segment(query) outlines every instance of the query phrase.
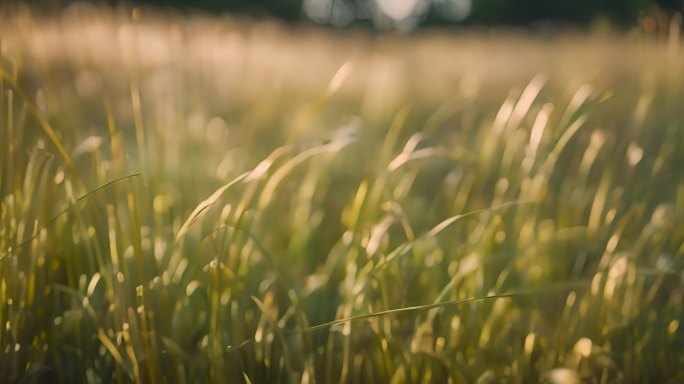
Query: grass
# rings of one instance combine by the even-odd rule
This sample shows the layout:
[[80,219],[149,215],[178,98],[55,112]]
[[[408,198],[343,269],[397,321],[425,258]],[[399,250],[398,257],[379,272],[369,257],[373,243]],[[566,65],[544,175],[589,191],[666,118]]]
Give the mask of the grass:
[[684,380],[683,282],[684,242],[684,69],[678,41],[606,35],[559,36],[549,40],[501,33],[492,37],[466,31],[454,37],[432,32],[416,36],[368,35],[354,30],[345,35],[253,22],[142,14],[73,7],[58,20],[43,20],[26,12],[4,14],[0,90],[0,298],[0,371],[9,382],[321,382],[577,382],[678,382]]

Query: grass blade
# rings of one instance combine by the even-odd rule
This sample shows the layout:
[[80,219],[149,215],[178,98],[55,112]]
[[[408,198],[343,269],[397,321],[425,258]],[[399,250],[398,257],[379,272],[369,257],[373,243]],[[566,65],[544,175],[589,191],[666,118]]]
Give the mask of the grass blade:
[[523,296],[525,294],[515,293],[508,294],[501,294],[461,300],[454,300],[435,303],[387,310],[344,318],[317,325],[301,330],[290,331],[288,334],[301,333],[309,333],[318,331],[335,325],[366,319],[411,312],[428,310],[435,308],[463,304],[480,301]]
[[221,187],[210,196],[199,204],[198,205],[189,216],[176,234],[175,241],[177,243],[183,238],[190,228],[205,212],[209,207],[215,203],[224,192],[232,186],[246,178],[251,172],[245,172]]

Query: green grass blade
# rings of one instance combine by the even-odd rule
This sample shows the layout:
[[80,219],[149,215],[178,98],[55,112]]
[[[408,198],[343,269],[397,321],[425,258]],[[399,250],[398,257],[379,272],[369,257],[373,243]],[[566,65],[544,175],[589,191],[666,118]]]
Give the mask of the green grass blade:
[[387,310],[344,318],[317,325],[301,330],[290,331],[288,334],[301,333],[309,333],[318,331],[336,325],[360,320],[411,312],[422,311],[441,307],[459,305],[473,302],[498,299],[524,296],[524,294],[518,293],[511,293],[509,294],[501,294],[461,300],[453,300],[435,303]]

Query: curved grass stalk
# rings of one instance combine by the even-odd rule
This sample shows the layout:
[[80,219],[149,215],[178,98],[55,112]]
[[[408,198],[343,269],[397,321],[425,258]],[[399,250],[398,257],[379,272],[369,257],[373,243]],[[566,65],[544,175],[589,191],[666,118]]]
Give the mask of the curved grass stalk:
[[[473,302],[526,296],[529,293],[507,293],[460,300],[452,300],[429,304],[392,309],[338,319],[299,330],[283,330],[276,326],[278,322],[273,322],[274,328],[276,328],[279,335],[287,336],[291,336],[317,332],[333,326],[361,320],[412,312],[421,311],[442,307],[465,304]],[[256,341],[253,340],[246,340],[235,346],[229,346],[225,348],[226,352],[232,351],[246,346]],[[259,307],[264,312],[263,304],[259,299],[253,296],[252,299]]]
[[420,236],[413,241],[407,242],[401,245],[380,261],[375,267],[375,269],[384,267],[396,258],[405,254],[411,249],[412,249],[415,242],[423,238],[429,238],[435,236],[454,223],[464,218],[480,214],[485,212],[489,212],[515,205],[530,204],[532,202],[520,201],[511,201],[492,207],[484,208],[476,210],[453,216],[442,221],[426,233]]
[[11,248],[4,254],[0,258],[0,262],[4,261],[8,257],[12,255],[17,249],[25,246],[30,243],[38,237],[42,231],[53,223],[64,214],[75,208],[78,203],[98,191],[109,186],[110,185],[123,180],[141,175],[143,173],[134,173],[117,178],[109,181],[91,190],[77,198],[74,202],[54,216],[39,228],[34,231],[34,235]]
[[461,300],[453,300],[435,303],[431,304],[414,306],[387,310],[344,318],[313,326],[302,330],[292,331],[290,332],[291,334],[316,332],[329,327],[340,324],[366,319],[411,312],[427,310],[435,308],[453,305],[457,305],[486,300],[495,299],[517,297],[524,296],[526,293],[511,293],[507,294],[501,294]]
[[249,172],[245,172],[221,187],[210,196],[199,204],[188,217],[175,236],[175,242],[178,243],[183,238],[190,228],[206,211],[210,206],[214,204],[223,193],[232,186],[244,179],[251,173]]

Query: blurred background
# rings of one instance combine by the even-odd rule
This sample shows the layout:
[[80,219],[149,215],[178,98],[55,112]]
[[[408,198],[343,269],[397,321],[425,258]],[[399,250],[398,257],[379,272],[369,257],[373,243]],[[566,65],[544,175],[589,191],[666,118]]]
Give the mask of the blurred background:
[[[275,18],[291,22],[310,22],[340,28],[352,26],[365,26],[371,28],[409,30],[427,26],[474,26],[493,25],[520,26],[536,28],[560,28],[605,25],[620,28],[626,28],[636,25],[646,17],[656,18],[684,10],[684,0],[580,0],[574,1],[556,0],[337,0],[128,0],[121,1],[91,2],[130,6],[158,6],[184,12],[227,13],[239,13],[252,16]],[[27,4],[49,12],[58,10],[72,4],[73,0],[1,0],[0,4]]]
[[[369,382],[536,383],[684,383],[684,51],[681,38],[682,0],[134,0],[124,1],[0,0],[0,325],[0,383],[156,382],[160,383]],[[490,295],[511,293],[521,296],[493,299]]]

